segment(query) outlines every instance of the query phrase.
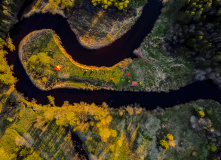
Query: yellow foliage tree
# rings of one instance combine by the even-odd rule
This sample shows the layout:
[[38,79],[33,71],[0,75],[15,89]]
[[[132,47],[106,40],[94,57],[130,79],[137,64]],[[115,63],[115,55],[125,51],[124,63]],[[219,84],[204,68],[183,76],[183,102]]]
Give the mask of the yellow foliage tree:
[[77,125],[75,124],[79,123],[80,119],[79,121],[79,118],[75,112],[68,112],[66,115],[66,119],[67,119],[69,124],[72,126]]
[[198,113],[200,117],[204,117],[205,115],[204,111],[200,110],[199,109]]
[[3,48],[5,44],[4,40],[1,38],[0,39],[0,49],[4,49]]
[[128,4],[131,2],[128,0],[91,0],[91,1],[94,6],[99,5],[100,5],[105,9],[106,9],[110,6],[114,6],[118,8],[119,10],[123,10],[123,9],[128,7]]
[[53,106],[55,106],[55,101],[54,103],[55,99],[53,96],[49,95],[50,96],[47,96],[49,103]]
[[130,116],[134,114],[134,110],[133,107],[127,106],[127,108],[126,109]]
[[112,121],[112,116],[108,115],[110,116],[107,116],[106,121],[107,125],[108,124]]
[[99,134],[101,138],[101,139],[103,142],[107,142],[108,139],[111,135],[111,130],[107,128],[101,128],[99,132]]
[[117,143],[118,146],[121,147],[123,143],[123,141],[122,140],[118,140]]
[[111,144],[109,147],[109,150],[112,152],[114,152],[115,148],[115,145]]
[[9,47],[9,49],[11,52],[15,50],[15,47],[11,38],[8,36],[8,38],[6,40],[6,44],[5,44],[8,49]]
[[57,9],[60,5],[62,8],[66,8],[68,11],[68,9],[73,7],[74,5],[74,0],[49,0],[49,4],[54,8],[52,9]]
[[168,144],[170,145],[168,146],[175,147],[176,144],[175,144],[174,140],[170,140]]
[[167,144],[166,140],[162,139],[164,140],[160,140],[160,145],[167,150],[169,147],[168,142]]
[[106,125],[106,119],[102,119],[101,122],[102,125]]
[[87,137],[88,142],[89,141],[93,141],[93,138],[91,137]]
[[42,81],[45,85],[48,80],[47,77],[43,77],[42,80]]
[[112,137],[116,137],[117,135],[117,131],[115,130],[111,130],[111,135]]
[[16,158],[16,154],[10,154],[6,152],[5,151],[2,146],[0,149],[1,160],[5,160],[14,159]]
[[57,125],[68,126],[68,119],[67,121],[66,116],[62,115],[56,120],[56,123]]
[[170,140],[173,140],[173,138],[172,134],[167,134],[167,138]]
[[42,159],[38,153],[34,152],[32,154],[27,156],[24,160],[42,160]]
[[43,116],[44,115],[46,121],[50,121],[54,119],[55,114],[55,110],[53,108],[49,108],[44,112]]

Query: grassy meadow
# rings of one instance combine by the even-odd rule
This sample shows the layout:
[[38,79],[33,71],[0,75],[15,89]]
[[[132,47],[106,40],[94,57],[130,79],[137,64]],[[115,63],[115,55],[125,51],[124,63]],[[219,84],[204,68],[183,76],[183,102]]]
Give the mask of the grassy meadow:
[[[19,53],[22,54],[22,60],[24,63],[28,73],[31,73],[31,77],[35,80],[35,83],[43,88],[48,89],[54,86],[59,85],[63,85],[67,84],[76,87],[81,87],[85,86],[86,88],[90,86],[96,85],[96,83],[100,83],[102,85],[101,83],[105,83],[111,86],[117,85],[120,81],[123,74],[124,74],[120,69],[128,62],[126,61],[122,62],[110,68],[105,67],[101,68],[88,66],[84,66],[80,64],[75,61],[68,55],[60,44],[58,38],[56,38],[54,32],[51,30],[41,30],[43,31],[38,31],[34,33],[36,35],[30,35],[29,38],[22,42],[22,51],[25,47],[25,53]],[[55,67],[58,65],[62,67],[60,71],[56,71]]]

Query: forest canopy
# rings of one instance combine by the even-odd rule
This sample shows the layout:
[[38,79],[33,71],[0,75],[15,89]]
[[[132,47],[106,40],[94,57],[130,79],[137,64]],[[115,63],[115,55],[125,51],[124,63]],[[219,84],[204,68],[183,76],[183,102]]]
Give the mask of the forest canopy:
[[131,2],[128,0],[91,0],[91,1],[94,6],[98,6],[96,5],[102,6],[102,8],[106,9],[112,6],[116,7],[117,8],[119,9],[117,10],[123,10],[123,9],[128,7],[128,4]]

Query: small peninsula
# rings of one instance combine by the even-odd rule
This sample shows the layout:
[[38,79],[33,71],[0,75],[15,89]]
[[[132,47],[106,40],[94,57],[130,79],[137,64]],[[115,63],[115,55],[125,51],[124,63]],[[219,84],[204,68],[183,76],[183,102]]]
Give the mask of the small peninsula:
[[[136,60],[126,59],[111,67],[102,67],[88,66],[80,64],[71,58],[71,57],[62,46],[59,37],[51,30],[41,30],[39,31],[35,31],[27,35],[21,42],[19,48],[19,56],[26,71],[34,83],[36,85],[41,89],[46,90],[61,87],[68,87],[88,89],[97,89],[101,88],[121,90],[151,90],[155,91],[160,90],[168,90],[170,86],[177,86],[185,85],[190,78],[183,78],[182,74],[190,75],[191,71],[191,67],[189,63],[180,64],[174,59],[164,55],[166,53],[156,47],[149,48],[148,52],[143,51],[143,56],[147,53],[153,54]],[[60,66],[60,70],[56,70],[56,66]],[[171,77],[174,79],[167,80],[167,77]],[[134,81],[138,84],[133,85]]]
[[221,17],[221,0],[161,0],[109,0],[1,0],[0,5],[0,160],[221,160],[221,155]]

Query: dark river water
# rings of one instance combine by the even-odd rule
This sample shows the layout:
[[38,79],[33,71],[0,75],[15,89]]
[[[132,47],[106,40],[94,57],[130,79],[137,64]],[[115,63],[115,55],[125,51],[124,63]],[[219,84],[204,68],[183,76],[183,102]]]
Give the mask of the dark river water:
[[47,91],[42,91],[36,88],[31,82],[18,58],[18,46],[21,40],[30,32],[41,29],[53,29],[60,37],[63,45],[66,50],[73,58],[75,60],[82,64],[98,66],[111,66],[128,57],[134,58],[133,50],[139,47],[145,36],[150,32],[160,13],[160,9],[162,8],[162,4],[157,0],[149,0],[148,4],[144,8],[143,13],[131,30],[129,31],[123,36],[108,46],[97,50],[90,50],[85,48],[80,45],[75,35],[70,28],[65,18],[58,15],[45,14],[43,15],[40,14],[34,15],[17,23],[10,32],[10,35],[13,40],[17,50],[7,55],[7,59],[10,65],[14,65],[14,74],[19,80],[16,85],[16,89],[31,100],[32,98],[36,99],[38,104],[44,104],[48,103],[47,96],[50,95],[54,96],[56,105],[61,106],[66,99],[71,103],[77,103],[81,101],[90,103],[95,102],[98,106],[103,102],[108,103],[112,107],[117,108],[124,105],[138,103],[143,107],[149,109],[153,109],[158,106],[165,107],[169,107],[178,104],[180,104],[199,99],[212,99],[221,103],[221,90],[208,81],[197,82],[186,86],[176,91],[170,91],[169,93],[145,92],[112,91],[104,90],[94,91],[90,91],[64,88]]

